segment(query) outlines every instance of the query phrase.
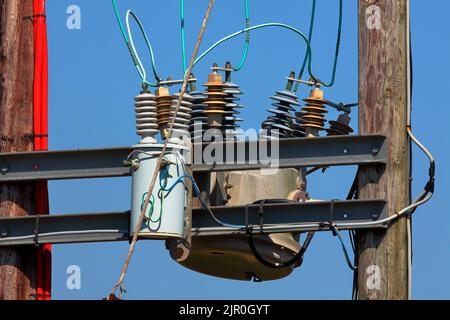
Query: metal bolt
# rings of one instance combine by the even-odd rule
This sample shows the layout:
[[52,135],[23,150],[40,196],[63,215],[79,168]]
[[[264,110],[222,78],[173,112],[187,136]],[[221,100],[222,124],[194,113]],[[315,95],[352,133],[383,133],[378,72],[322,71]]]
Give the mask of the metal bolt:
[[123,162],[123,166],[125,167],[129,167],[133,169],[133,170],[137,170],[139,167],[139,161],[135,159],[133,160],[124,160]]
[[6,230],[2,230],[0,233],[0,237],[2,238],[6,238],[7,237],[9,233],[7,229],[4,229]]
[[131,164],[131,168],[136,171],[137,170],[139,169],[139,165],[140,165],[138,160],[136,159],[135,159],[130,162],[132,162]]
[[344,219],[347,219],[349,217],[347,216],[349,215],[345,214],[343,215]]
[[348,150],[346,149],[344,149],[343,153],[346,154],[348,153]]
[[9,170],[9,168],[7,164],[3,164],[0,168],[0,172],[3,174],[6,174]]
[[372,154],[375,155],[379,153],[380,149],[376,146],[375,145],[372,149]]
[[124,167],[131,167],[131,160],[124,160],[122,164],[123,164]]

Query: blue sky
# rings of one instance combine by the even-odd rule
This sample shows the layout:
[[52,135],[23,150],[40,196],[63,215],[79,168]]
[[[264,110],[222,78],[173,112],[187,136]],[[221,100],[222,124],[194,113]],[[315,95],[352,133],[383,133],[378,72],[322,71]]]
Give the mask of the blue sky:
[[[110,0],[47,0],[49,47],[50,81],[49,119],[50,149],[86,148],[131,145],[137,142],[134,126],[133,99],[140,89],[139,79],[130,59],[115,20]],[[431,202],[417,211],[414,217],[414,236],[413,297],[417,299],[450,299],[450,278],[448,274],[450,233],[450,218],[448,213],[449,163],[448,133],[450,86],[448,75],[450,71],[450,28],[446,23],[450,2],[442,0],[426,1],[411,0],[411,18],[413,37],[414,81],[413,127],[416,134],[437,158],[437,192]],[[162,242],[139,242],[126,279],[127,299],[347,299],[351,297],[352,275],[345,262],[338,241],[327,232],[316,236],[306,256],[303,266],[285,279],[273,282],[253,283],[222,280],[189,271],[172,261]],[[304,54],[304,44],[295,34],[282,29],[266,29],[253,32],[248,60],[244,68],[232,78],[246,94],[241,99],[246,106],[242,113],[244,128],[257,128],[267,115],[265,110],[270,104],[269,96],[286,85],[284,78],[291,70],[298,70]],[[118,278],[129,243],[100,243],[54,246],[53,291],[55,299],[100,299],[107,294]],[[119,9],[124,14],[126,9],[132,8],[142,20],[151,39],[159,72],[164,77],[181,78],[182,70],[179,37],[179,0],[160,1],[118,0]],[[50,182],[50,204],[52,213],[102,212],[128,210],[130,206],[130,178]],[[344,0],[344,21],[341,54],[335,86],[325,91],[327,99],[349,103],[357,101],[358,84],[357,65],[357,1]],[[337,21],[338,1],[319,1],[313,49],[314,54],[313,69],[320,79],[329,81],[334,53]],[[251,23],[280,22],[290,24],[307,33],[308,29],[311,0],[298,1],[278,0],[250,0]],[[200,52],[218,39],[242,28],[244,21],[242,0],[216,1]],[[356,168],[331,168],[326,174],[317,174],[309,180],[309,190],[315,199],[345,198]],[[194,72],[203,84],[212,63],[239,62],[243,47],[243,38],[239,37],[221,46],[196,66]],[[186,0],[186,39],[188,56],[192,51],[207,4],[206,0]],[[418,150],[414,149],[414,193],[421,191],[427,175],[427,160]],[[66,285],[66,268],[71,265],[79,265],[82,273],[82,290],[67,290]],[[66,29],[67,7],[73,4],[81,8],[81,30]],[[148,67],[149,61],[140,38],[136,32],[137,45]],[[301,99],[308,94],[303,87],[299,92]]]

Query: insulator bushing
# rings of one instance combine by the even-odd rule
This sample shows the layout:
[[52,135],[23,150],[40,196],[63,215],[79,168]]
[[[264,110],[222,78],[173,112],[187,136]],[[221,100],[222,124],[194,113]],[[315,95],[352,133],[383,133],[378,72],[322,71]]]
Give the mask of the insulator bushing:
[[135,97],[135,106],[136,122],[137,134],[141,136],[141,143],[146,144],[153,144],[157,142],[155,136],[158,132],[157,113],[156,100],[156,96],[147,91],[143,91],[142,93]]
[[242,119],[236,116],[241,113],[236,109],[243,108],[243,105],[236,103],[241,99],[236,96],[244,93],[240,91],[240,86],[234,83],[228,81],[224,83],[224,87],[223,92],[227,94],[227,96],[223,98],[226,103],[225,108],[225,115],[223,125],[225,132],[227,137],[232,137],[236,134],[236,130],[240,126],[236,123],[242,121]]
[[295,137],[305,137],[305,131],[302,127],[302,121],[300,117],[299,118],[298,113],[296,113],[296,116],[292,124],[291,123],[291,128],[293,131],[292,135]]
[[300,119],[300,127],[308,134],[309,131],[316,132],[320,131],[325,130],[324,126],[326,121],[325,114],[328,112],[325,107],[326,101],[324,100],[323,91],[320,89],[316,88],[311,91],[310,96],[304,100],[306,104],[297,115]]
[[165,128],[163,127],[164,132],[167,132],[169,124],[175,116],[172,132],[171,138],[176,139],[181,139],[184,137],[189,137],[189,125],[191,121],[192,108],[193,104],[193,97],[187,93],[184,93],[181,102],[179,109],[175,117],[176,108],[180,94],[181,93],[175,93],[172,97],[172,103],[169,115],[170,122]]
[[[156,100],[158,125],[160,130],[161,137],[166,140],[169,136],[169,130],[173,119],[180,94],[176,92],[174,95],[170,95],[169,90],[164,87],[159,87],[156,92]],[[182,138],[189,136],[189,127],[192,110],[192,103],[193,97],[186,93],[182,96],[182,100],[173,124],[171,136],[171,142],[179,143]]]
[[192,103],[193,103],[191,116],[192,115],[189,127],[189,130],[191,134],[191,138],[194,140],[200,139],[201,141],[204,132],[208,126],[208,119],[205,112],[207,106],[204,102],[208,99],[204,94],[200,92],[195,91],[190,93],[193,98]]
[[327,134],[328,136],[341,135],[349,135],[349,134],[354,132],[352,128],[349,125],[351,119],[347,113],[341,113],[338,118],[337,121],[329,121],[330,126],[327,130],[326,128]]
[[[157,114],[158,124],[160,128],[167,125],[170,122],[169,115],[172,103],[172,96],[171,96],[168,88],[163,87],[159,87],[156,91],[156,96]],[[161,132],[161,136],[164,137],[164,135],[162,131]]]
[[295,116],[291,112],[295,111],[295,108],[292,106],[300,106],[297,96],[291,92],[287,90],[282,91],[277,91],[274,96],[269,97],[276,102],[272,104],[272,108],[266,110],[273,115],[268,117],[262,124],[262,128],[268,131],[268,135],[273,136],[285,137],[289,137],[294,136],[296,130],[292,128],[295,120]]
[[207,98],[205,102],[206,106],[204,113],[208,119],[208,123],[209,127],[213,129],[217,129],[223,131],[223,127],[224,119],[226,113],[225,109],[226,103],[224,99],[227,95],[227,94],[223,92],[224,86],[221,75],[215,71],[208,76],[208,82],[203,85],[207,87],[207,90],[204,94]]

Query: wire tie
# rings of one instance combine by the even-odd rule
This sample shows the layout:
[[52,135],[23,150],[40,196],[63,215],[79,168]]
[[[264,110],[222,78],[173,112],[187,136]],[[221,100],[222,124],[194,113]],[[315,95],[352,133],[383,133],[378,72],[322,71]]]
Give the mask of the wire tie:
[[33,23],[37,22],[35,20],[35,19],[41,17],[43,17],[46,21],[46,14],[42,13],[41,14],[37,14],[26,16],[23,17],[23,20],[29,20]]

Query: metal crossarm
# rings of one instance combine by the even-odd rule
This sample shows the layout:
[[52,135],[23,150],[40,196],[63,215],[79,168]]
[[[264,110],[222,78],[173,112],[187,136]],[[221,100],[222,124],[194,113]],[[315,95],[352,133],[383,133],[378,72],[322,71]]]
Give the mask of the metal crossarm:
[[[192,166],[194,172],[230,171],[235,170],[249,170],[274,167],[285,168],[311,166],[373,165],[381,165],[386,163],[387,159],[386,137],[378,135],[369,135],[365,136],[344,136],[279,139],[278,146],[268,144],[269,150],[261,154],[260,150],[261,145],[253,141],[217,142],[207,144],[194,143],[194,162]],[[34,152],[0,153],[0,183],[47,180],[118,177],[130,176],[131,172],[129,167],[125,167],[123,163],[132,150],[128,147],[118,148]],[[206,148],[219,150],[223,153],[222,160],[206,164],[202,156],[199,162],[195,158],[195,153],[199,151],[202,155]],[[270,155],[270,147],[279,149],[276,158]],[[272,160],[276,160],[275,164]]]
[[[92,242],[125,241],[129,239],[129,212],[114,212],[110,213],[84,214],[15,217],[0,218],[0,246],[11,246],[53,243],[54,244]],[[264,232],[269,233],[313,231],[329,231],[329,223],[341,224],[359,222],[371,222],[381,220],[387,216],[386,202],[382,200],[353,200],[349,201],[323,201],[304,203],[272,203],[264,205],[263,210]],[[254,232],[260,232],[260,204],[253,204],[248,206],[224,207],[212,207],[211,209],[216,217],[230,223],[251,226],[255,226]],[[208,213],[201,209],[193,209],[193,236],[225,236],[245,232],[245,230],[220,226]],[[302,227],[298,224],[319,223],[321,226],[311,227]],[[370,228],[381,228],[386,227],[381,223]],[[333,208],[332,213],[329,208]]]

